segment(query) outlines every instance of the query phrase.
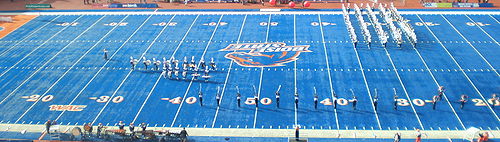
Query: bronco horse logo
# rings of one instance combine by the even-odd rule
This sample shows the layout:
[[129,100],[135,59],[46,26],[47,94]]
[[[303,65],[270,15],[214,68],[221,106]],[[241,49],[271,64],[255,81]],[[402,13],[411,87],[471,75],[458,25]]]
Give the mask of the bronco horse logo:
[[[284,64],[289,62],[296,61],[301,52],[313,52],[308,49],[309,45],[290,46],[286,46],[286,44],[281,42],[274,43],[254,43],[234,44],[230,44],[225,48],[218,51],[233,51],[233,52],[226,54],[225,57],[232,60],[241,66],[248,67],[269,67],[284,66]],[[247,52],[238,52],[240,51],[249,51]]]

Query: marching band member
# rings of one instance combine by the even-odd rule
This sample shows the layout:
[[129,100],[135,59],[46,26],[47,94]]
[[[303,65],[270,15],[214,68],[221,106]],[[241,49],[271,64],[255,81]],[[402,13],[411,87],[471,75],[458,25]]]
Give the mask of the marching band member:
[[149,65],[151,64],[151,61],[146,59],[146,57],[143,57],[143,63],[145,66],[145,70],[147,70]]
[[193,57],[192,55],[191,62],[189,65],[192,71],[193,70],[194,70],[196,66],[196,63],[194,55]]
[[214,71],[216,70],[216,66],[213,58],[212,57],[210,62],[211,70],[215,70]]

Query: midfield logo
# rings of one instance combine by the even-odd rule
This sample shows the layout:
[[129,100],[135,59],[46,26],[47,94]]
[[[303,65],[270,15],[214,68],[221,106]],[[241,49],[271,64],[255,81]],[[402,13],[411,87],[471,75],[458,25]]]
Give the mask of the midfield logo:
[[[234,44],[230,44],[225,48],[218,51],[234,51],[226,54],[225,57],[232,60],[241,66],[248,67],[269,67],[286,66],[283,64],[297,60],[299,55],[303,52],[313,52],[308,49],[311,46],[307,45],[288,46],[284,43],[280,42],[274,43],[254,43]],[[241,52],[246,51],[248,52]]]

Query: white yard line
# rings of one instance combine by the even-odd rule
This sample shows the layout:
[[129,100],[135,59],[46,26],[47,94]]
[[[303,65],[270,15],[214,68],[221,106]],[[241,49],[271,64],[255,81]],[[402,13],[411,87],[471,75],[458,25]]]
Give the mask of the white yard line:
[[[103,66],[102,65],[96,74],[94,74],[94,75],[91,79],[79,92],[73,99],[69,104],[70,105],[72,105],[75,100],[79,97],[88,86],[97,76],[111,60],[108,60]],[[105,37],[111,33],[115,28],[120,27],[117,25],[115,26],[103,36],[99,42],[97,42],[92,46],[97,46],[104,38]],[[116,54],[123,46],[121,46],[114,54],[110,56],[110,59],[112,59]],[[65,109],[55,120],[57,121],[66,111]],[[124,17],[119,23],[123,22],[128,16],[128,15]],[[129,36],[132,37],[133,35]]]
[[[110,98],[114,98],[114,97],[121,88],[122,86],[127,80],[130,75],[134,70],[130,70],[128,73],[118,86],[110,97]],[[141,60],[149,50],[152,46],[153,44],[161,34],[160,32],[155,38],[154,40],[148,47],[141,55],[138,61],[139,63]],[[113,101],[107,101],[106,103],[99,112],[92,122],[93,125],[97,120],[108,105],[108,104]],[[136,30],[133,34],[134,36],[139,29],[143,28],[142,27],[152,16],[151,14]],[[122,46],[126,45],[128,42],[133,36],[131,36],[124,42]]]
[[[384,48],[385,52],[389,59],[393,68],[393,70],[394,70],[399,82],[402,87],[404,92],[406,95],[408,99],[408,100],[412,100],[409,95],[403,82],[402,81],[402,80],[394,63],[387,49],[388,48]],[[409,103],[412,109],[413,110],[416,117],[422,130],[425,130],[425,128],[422,123],[420,118],[419,117],[413,104],[413,103],[409,102],[411,103]],[[460,119],[459,119],[462,125],[463,127],[463,125]],[[453,110],[453,111],[455,114],[457,113]]]
[[493,20],[497,22],[497,24],[500,24],[500,22],[494,17],[490,15],[492,14],[488,14],[488,16],[492,18]]
[[377,120],[377,124],[378,124],[380,130],[382,130],[380,121],[378,115],[378,114],[374,106],[373,101],[371,94],[371,92],[369,86],[367,82],[366,76],[364,70],[364,69],[360,60],[360,57],[358,52],[353,42],[353,48],[355,52],[360,69],[362,74],[365,86],[367,90],[368,95],[369,95],[373,110],[375,114]]
[[[203,59],[205,55],[207,50],[210,45],[215,34],[217,30],[224,15],[221,15],[218,21],[206,46],[204,50],[200,59]],[[171,124],[171,126],[172,128],[175,123],[181,109],[185,101],[181,101],[181,103]],[[193,82],[194,78],[195,77],[192,77],[190,82],[188,86],[182,99],[186,98],[186,97],[189,92],[189,90]],[[201,65],[201,61],[197,66],[199,67]]]
[[17,49],[15,47],[24,41],[26,41],[26,39],[30,38],[32,35],[36,33],[40,30],[44,28],[48,25],[50,24],[57,19],[61,17],[62,16],[58,16],[54,18],[50,21],[38,28],[38,29],[31,31],[31,33],[26,36],[23,36],[25,37],[20,40],[20,41],[15,44],[11,46],[9,45],[10,46],[7,50],[3,51],[0,55],[0,57],[3,57],[5,54],[13,49]]
[[472,45],[470,41],[462,35],[462,33],[458,31],[454,25],[445,17],[442,15],[441,15],[447,22],[447,23],[451,25],[454,30],[465,40],[466,40],[466,41],[474,50],[488,65],[488,67],[489,65],[491,69],[492,67],[492,70],[496,73],[497,77],[500,77],[500,75],[496,70],[482,54],[478,51],[474,45]]
[[[424,24],[425,27],[430,31],[433,36],[443,48],[451,58],[454,62],[459,68],[460,70],[472,86],[478,94],[482,97],[483,101],[488,102],[487,100],[477,88],[473,82],[472,82],[468,76],[464,71],[464,70],[458,63],[455,59],[450,53],[447,49],[442,43],[439,39],[432,31],[428,26]],[[497,119],[499,122],[500,120],[500,119],[496,113],[491,107],[489,103],[485,103],[492,112]],[[419,21],[424,22],[418,14],[416,16],[421,20]]]
[[[297,94],[297,68],[297,64],[296,62],[298,61],[294,61],[294,94]],[[294,22],[293,26],[294,32],[294,46],[296,46],[296,34],[297,36],[296,31],[296,15],[294,15]],[[295,126],[299,125],[298,124],[298,114],[297,109],[299,108],[295,107],[294,112],[295,110],[295,119],[294,117],[295,122]]]
[[[183,37],[180,41],[176,48],[169,59],[171,59],[175,54],[182,44],[187,36],[190,32],[191,28],[192,28],[196,21],[199,16],[198,14],[197,16],[191,24],[187,31],[186,32]],[[150,96],[154,90],[156,88],[157,84],[161,78],[162,75],[160,74],[158,77],[156,82],[155,83],[155,84],[148,94],[148,96],[141,107],[138,112],[134,118],[133,122],[131,123],[134,123],[138,117],[140,113],[141,113],[143,108],[145,104],[148,100]],[[170,20],[169,23],[171,22]]]
[[[136,113],[136,115],[133,120],[132,123],[134,123],[142,110],[149,98],[153,91],[156,87],[158,83],[161,78],[161,74],[157,79],[155,83],[150,91],[147,96],[145,100],[138,111],[138,113]],[[167,23],[162,29],[155,39],[152,42],[148,48],[152,46],[156,42],[158,38],[164,31],[175,17],[177,15],[173,15],[175,16],[172,16],[170,20]]]
[[[234,64],[233,60],[231,60],[228,71],[222,90],[221,97],[220,101],[222,102],[222,100],[224,97],[225,91],[227,84],[229,78],[230,72],[232,68],[233,62]],[[237,39],[236,43],[237,45],[240,41],[241,36],[243,29],[244,28],[247,17],[247,15],[246,14],[242,23],[242,26],[241,26],[239,35]],[[212,127],[213,129],[216,122],[218,114],[220,108],[218,105],[217,108],[212,124]]]
[[[260,98],[261,88],[262,84],[263,68],[264,67],[261,67],[260,78],[259,82],[259,86],[257,96],[257,98]],[[256,128],[256,124],[258,111],[258,107],[256,107],[255,111],[254,118],[253,128]],[[256,106],[258,102],[259,103],[260,102],[256,101],[255,100]]]
[[[482,31],[491,39],[499,46],[500,46],[500,44],[488,33],[480,26],[476,24],[475,25]],[[468,19],[475,23],[476,23],[474,20],[467,15],[465,15]]]
[[[260,68],[261,70],[259,82],[259,86],[258,90],[257,97],[260,98],[261,86],[262,86],[263,72],[263,67]],[[265,43],[269,42],[268,41],[270,27],[271,21],[271,14],[269,14],[269,16],[267,26],[267,30],[266,34]],[[254,119],[253,128],[256,128],[257,117],[258,113],[258,108],[257,106],[255,110]],[[256,101],[255,103],[260,103]]]
[[[53,56],[40,67],[34,72],[26,79],[19,85],[7,96],[1,101],[0,100],[0,104],[2,104],[12,95],[16,92],[26,83],[38,72],[51,61],[60,53],[68,47],[71,43],[68,43],[66,46],[61,49]],[[0,77],[4,77],[2,76],[4,75],[16,66],[23,61],[38,49],[43,46],[50,40],[70,26],[66,26],[60,30],[55,34],[48,39],[43,43],[30,52],[21,59],[16,62],[16,63],[1,74]],[[79,17],[72,21],[73,22],[74,22],[80,19],[83,16],[79,16]],[[81,33],[80,35],[71,41],[73,42],[80,36],[84,33]]]
[[[69,71],[81,61],[95,46],[94,46],[90,48],[75,62],[74,62],[72,66],[67,70],[48,88],[39,98],[43,98],[55,85],[59,83],[59,82]],[[21,116],[14,122],[16,123],[19,121],[42,99],[37,99]],[[84,31],[77,37],[76,36],[75,40],[78,39],[78,38],[89,30],[102,20],[102,19],[107,16],[105,15],[100,18]],[[70,42],[67,46],[71,45],[74,42]],[[33,74],[35,74],[34,72]]]
[[[334,92],[332,80],[331,74],[331,70],[329,66],[328,55],[327,51],[326,46],[324,35],[322,24],[321,15],[318,14],[319,23],[320,23],[319,25],[322,37],[322,42],[325,55],[325,58],[327,69],[329,79],[329,83],[332,100],[334,97]],[[340,129],[338,115],[337,110],[338,109],[334,108],[335,117],[336,121],[337,130],[339,130]],[[334,107],[333,105],[332,107]]]

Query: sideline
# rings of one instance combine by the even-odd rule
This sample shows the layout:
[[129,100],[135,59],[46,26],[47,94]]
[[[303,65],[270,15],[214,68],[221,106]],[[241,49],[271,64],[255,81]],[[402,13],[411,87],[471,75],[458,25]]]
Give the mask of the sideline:
[[[388,139],[392,138],[396,132],[400,132],[403,138],[414,138],[416,134],[414,130],[354,130],[314,129],[301,129],[300,134],[309,138],[367,138]],[[232,137],[294,137],[295,129],[253,129],[231,128],[186,128],[186,129],[190,136],[209,136]],[[434,130],[430,131],[426,130],[421,132],[427,135],[422,138],[427,139],[462,139],[469,134],[464,130],[447,130],[442,131],[438,130]],[[0,124],[0,132],[19,132],[23,131],[30,132],[40,132],[42,135],[46,127],[43,125],[11,124]],[[494,139],[500,136],[500,130],[483,130],[480,132],[488,132],[490,135],[490,139]],[[183,129],[178,127],[148,127],[148,130],[178,130]],[[60,132],[70,131],[76,125],[59,125]],[[118,127],[112,126],[108,126],[108,129],[118,129]],[[80,124],[78,127],[82,127]]]

